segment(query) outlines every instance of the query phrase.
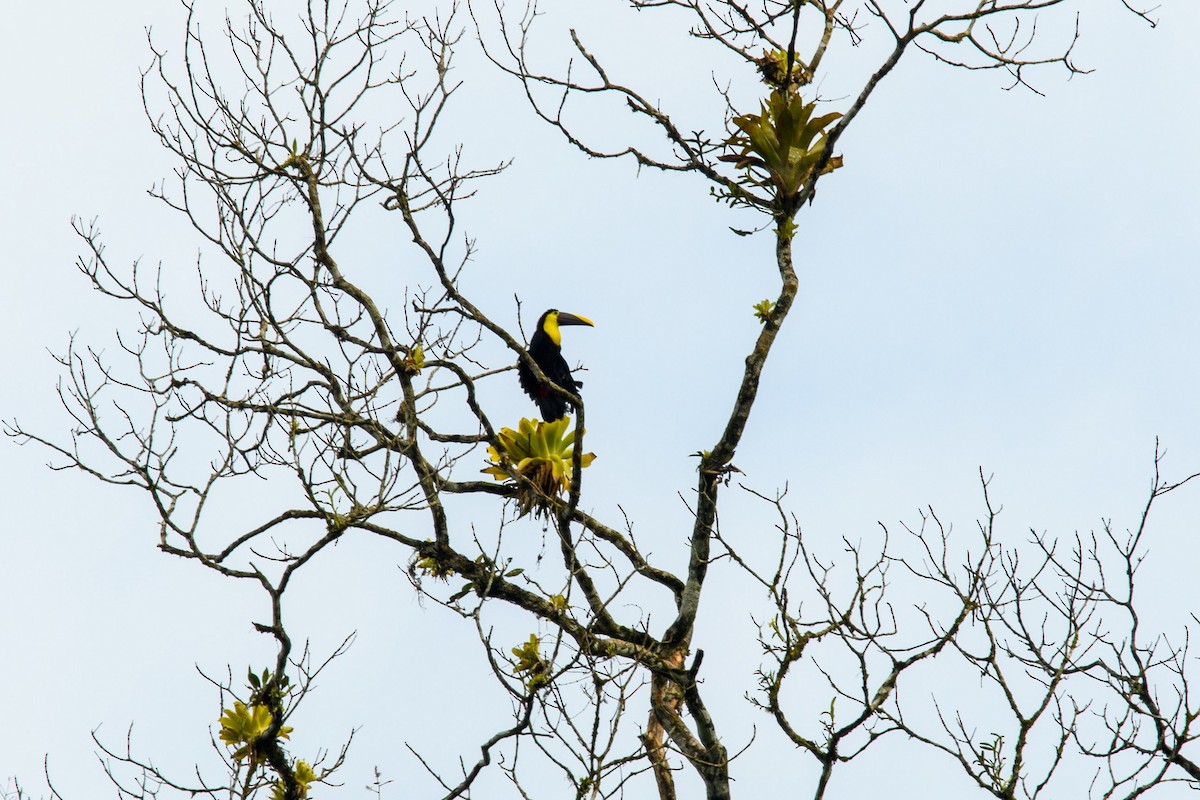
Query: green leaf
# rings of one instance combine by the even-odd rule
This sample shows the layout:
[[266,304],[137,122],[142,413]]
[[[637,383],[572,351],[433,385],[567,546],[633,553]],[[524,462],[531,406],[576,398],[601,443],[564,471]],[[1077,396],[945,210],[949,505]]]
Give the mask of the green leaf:
[[424,367],[425,363],[425,356],[423,347],[418,341],[410,348],[408,353],[403,362],[403,369],[406,374],[411,375],[418,375]]
[[[806,103],[797,92],[776,90],[761,104],[759,113],[740,115],[732,121],[738,132],[725,141],[728,146],[738,148],[740,152],[722,157],[723,161],[732,162],[748,173],[742,182],[774,193],[776,207],[785,206],[785,201],[794,198],[811,176],[826,147],[826,131],[841,115],[835,112],[814,117],[815,102]],[[755,195],[739,196],[729,193],[730,202],[759,205]],[[840,160],[837,165],[827,166],[824,172],[840,167]]]
[[531,634],[529,640],[519,647],[514,647],[511,652],[518,659],[514,669],[516,673],[526,675],[526,687],[532,691],[549,683],[549,666],[541,656],[539,650],[540,641],[536,634]]
[[436,579],[445,581],[450,576],[456,573],[452,567],[444,565],[433,556],[427,556],[416,561],[414,568]]
[[793,217],[789,216],[778,223],[777,228],[777,236],[785,241],[790,242],[794,237],[797,227]]
[[[221,729],[219,735],[220,740],[231,747],[237,748],[233,754],[234,759],[240,761],[247,758],[256,761],[259,754],[260,739],[271,725],[273,720],[270,710],[265,705],[255,704],[249,707],[237,700],[232,709],[224,709],[220,719]],[[292,727],[281,726],[275,736],[279,739],[285,739],[289,737]]]
[[531,634],[528,641],[517,647],[512,648],[511,652],[517,657],[517,664],[515,669],[518,673],[527,672],[537,668],[542,665],[539,649],[540,641],[536,634]]
[[[570,428],[570,416],[565,416],[557,420],[548,422],[524,418],[519,422],[517,430],[503,428],[497,433],[495,443],[488,447],[489,465],[481,471],[500,481],[513,481],[516,485],[516,495],[521,515],[534,511],[539,514],[549,510],[553,498],[570,490],[573,458],[575,453],[576,430]],[[595,453],[580,454],[581,465],[586,468],[595,460]]]

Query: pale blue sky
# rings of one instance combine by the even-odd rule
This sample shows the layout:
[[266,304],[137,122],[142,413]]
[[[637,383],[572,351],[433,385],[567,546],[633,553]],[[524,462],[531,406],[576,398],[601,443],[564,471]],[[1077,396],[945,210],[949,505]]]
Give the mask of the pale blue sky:
[[[784,484],[809,536],[864,538],[930,504],[966,532],[981,509],[977,469],[990,473],[1008,532],[1086,530],[1111,517],[1118,529],[1134,523],[1150,481],[1155,435],[1168,447],[1167,472],[1179,476],[1200,469],[1198,209],[1200,76],[1195,58],[1200,6],[1167,0],[1156,31],[1106,8],[1084,18],[1077,60],[1097,72],[1066,81],[1055,71],[1036,78],[1045,95],[1001,90],[999,75],[954,73],[915,56],[890,76],[840,145],[847,166],[824,181],[813,206],[802,213],[797,253],[803,291],[765,376],[761,398],[736,464],[764,492]],[[590,447],[598,452],[584,503],[609,516],[620,502],[653,552],[679,566],[686,512],[675,495],[693,485],[694,452],[714,441],[756,326],[749,307],[775,290],[767,236],[739,239],[726,229],[749,224],[712,201],[698,179],[636,171],[630,162],[589,162],[528,120],[510,87],[499,83],[459,112],[480,163],[515,154],[515,165],[468,206],[463,221],[480,245],[464,286],[504,322],[513,321],[512,293],[526,300],[527,326],[549,305],[588,315],[597,327],[567,331],[569,354],[585,363]],[[133,721],[136,747],[160,765],[182,771],[208,757],[206,728],[217,719],[216,695],[195,673],[263,664],[270,645],[249,626],[264,613],[259,596],[157,552],[154,515],[140,494],[45,469],[46,453],[3,442],[0,545],[0,775],[35,785],[46,752],[59,790],[70,799],[106,792],[87,734],[97,726],[116,744]],[[46,352],[64,348],[68,335],[112,349],[112,332],[135,324],[121,305],[92,296],[71,265],[80,249],[68,220],[99,217],[112,258],[191,268],[198,242],[144,190],[172,168],[148,130],[138,96],[138,68],[147,64],[144,26],[175,42],[180,9],[151,0],[106,4],[73,2],[6,8],[7,46],[0,54],[6,189],[0,196],[3,356],[9,378],[0,384],[0,416],[46,432],[68,428],[55,396],[58,367]],[[322,653],[354,629],[359,639],[306,705],[310,728],[298,720],[297,747],[332,746],[361,725],[344,779],[353,790],[368,782],[372,767],[419,788],[419,771],[398,742],[415,740],[450,764],[453,745],[474,758],[473,736],[445,726],[445,706],[478,702],[481,730],[499,729],[506,715],[483,682],[449,684],[446,697],[406,695],[402,687],[479,655],[473,632],[434,607],[421,610],[402,574],[405,557],[374,542],[337,547],[295,592],[292,620]],[[1193,589],[1200,501],[1193,490],[1163,504],[1145,568],[1145,597],[1174,631],[1200,603]],[[376,260],[407,239],[397,222],[380,216],[379,227],[345,258],[379,295],[401,303],[402,290]],[[653,76],[688,113],[714,100],[707,76],[685,72],[687,44]],[[717,705],[734,750],[764,725],[733,692]],[[718,681],[746,684],[757,657],[750,639],[735,641]],[[739,605],[714,601],[708,649],[720,649],[717,625],[745,625]],[[515,417],[529,411],[513,380],[509,397],[495,384],[486,399]],[[761,513],[745,508],[747,534],[770,535]],[[892,787],[894,797],[929,797],[927,786]],[[743,792],[764,784],[749,767],[740,774]],[[821,88],[831,99],[851,90],[830,78]],[[601,49],[617,32],[602,30],[593,37]]]

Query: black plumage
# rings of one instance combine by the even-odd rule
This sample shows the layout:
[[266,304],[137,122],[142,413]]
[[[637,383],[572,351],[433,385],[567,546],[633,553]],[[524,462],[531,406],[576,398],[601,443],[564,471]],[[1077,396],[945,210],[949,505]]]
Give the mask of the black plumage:
[[[581,382],[575,380],[568,365],[561,352],[561,334],[558,327],[568,325],[594,325],[588,319],[554,309],[550,309],[541,316],[530,342],[528,350],[531,357],[548,379],[573,394],[579,394]],[[539,380],[523,360],[518,363],[519,382],[521,386],[537,405],[544,420],[549,421],[560,419],[568,412],[568,400],[545,383]]]

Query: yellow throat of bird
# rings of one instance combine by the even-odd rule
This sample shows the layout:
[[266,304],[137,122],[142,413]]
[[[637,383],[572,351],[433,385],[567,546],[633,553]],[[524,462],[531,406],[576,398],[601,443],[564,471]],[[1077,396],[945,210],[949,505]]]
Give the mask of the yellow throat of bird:
[[547,316],[543,326],[545,332],[556,346],[561,346],[561,335],[558,323],[558,314],[554,313]]

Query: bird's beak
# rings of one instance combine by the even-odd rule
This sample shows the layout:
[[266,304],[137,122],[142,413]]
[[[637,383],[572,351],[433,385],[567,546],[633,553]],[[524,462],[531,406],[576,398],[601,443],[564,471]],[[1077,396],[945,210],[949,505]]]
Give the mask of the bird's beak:
[[594,327],[594,323],[590,320],[586,318],[565,312],[559,312],[557,319],[558,325],[585,325]]

